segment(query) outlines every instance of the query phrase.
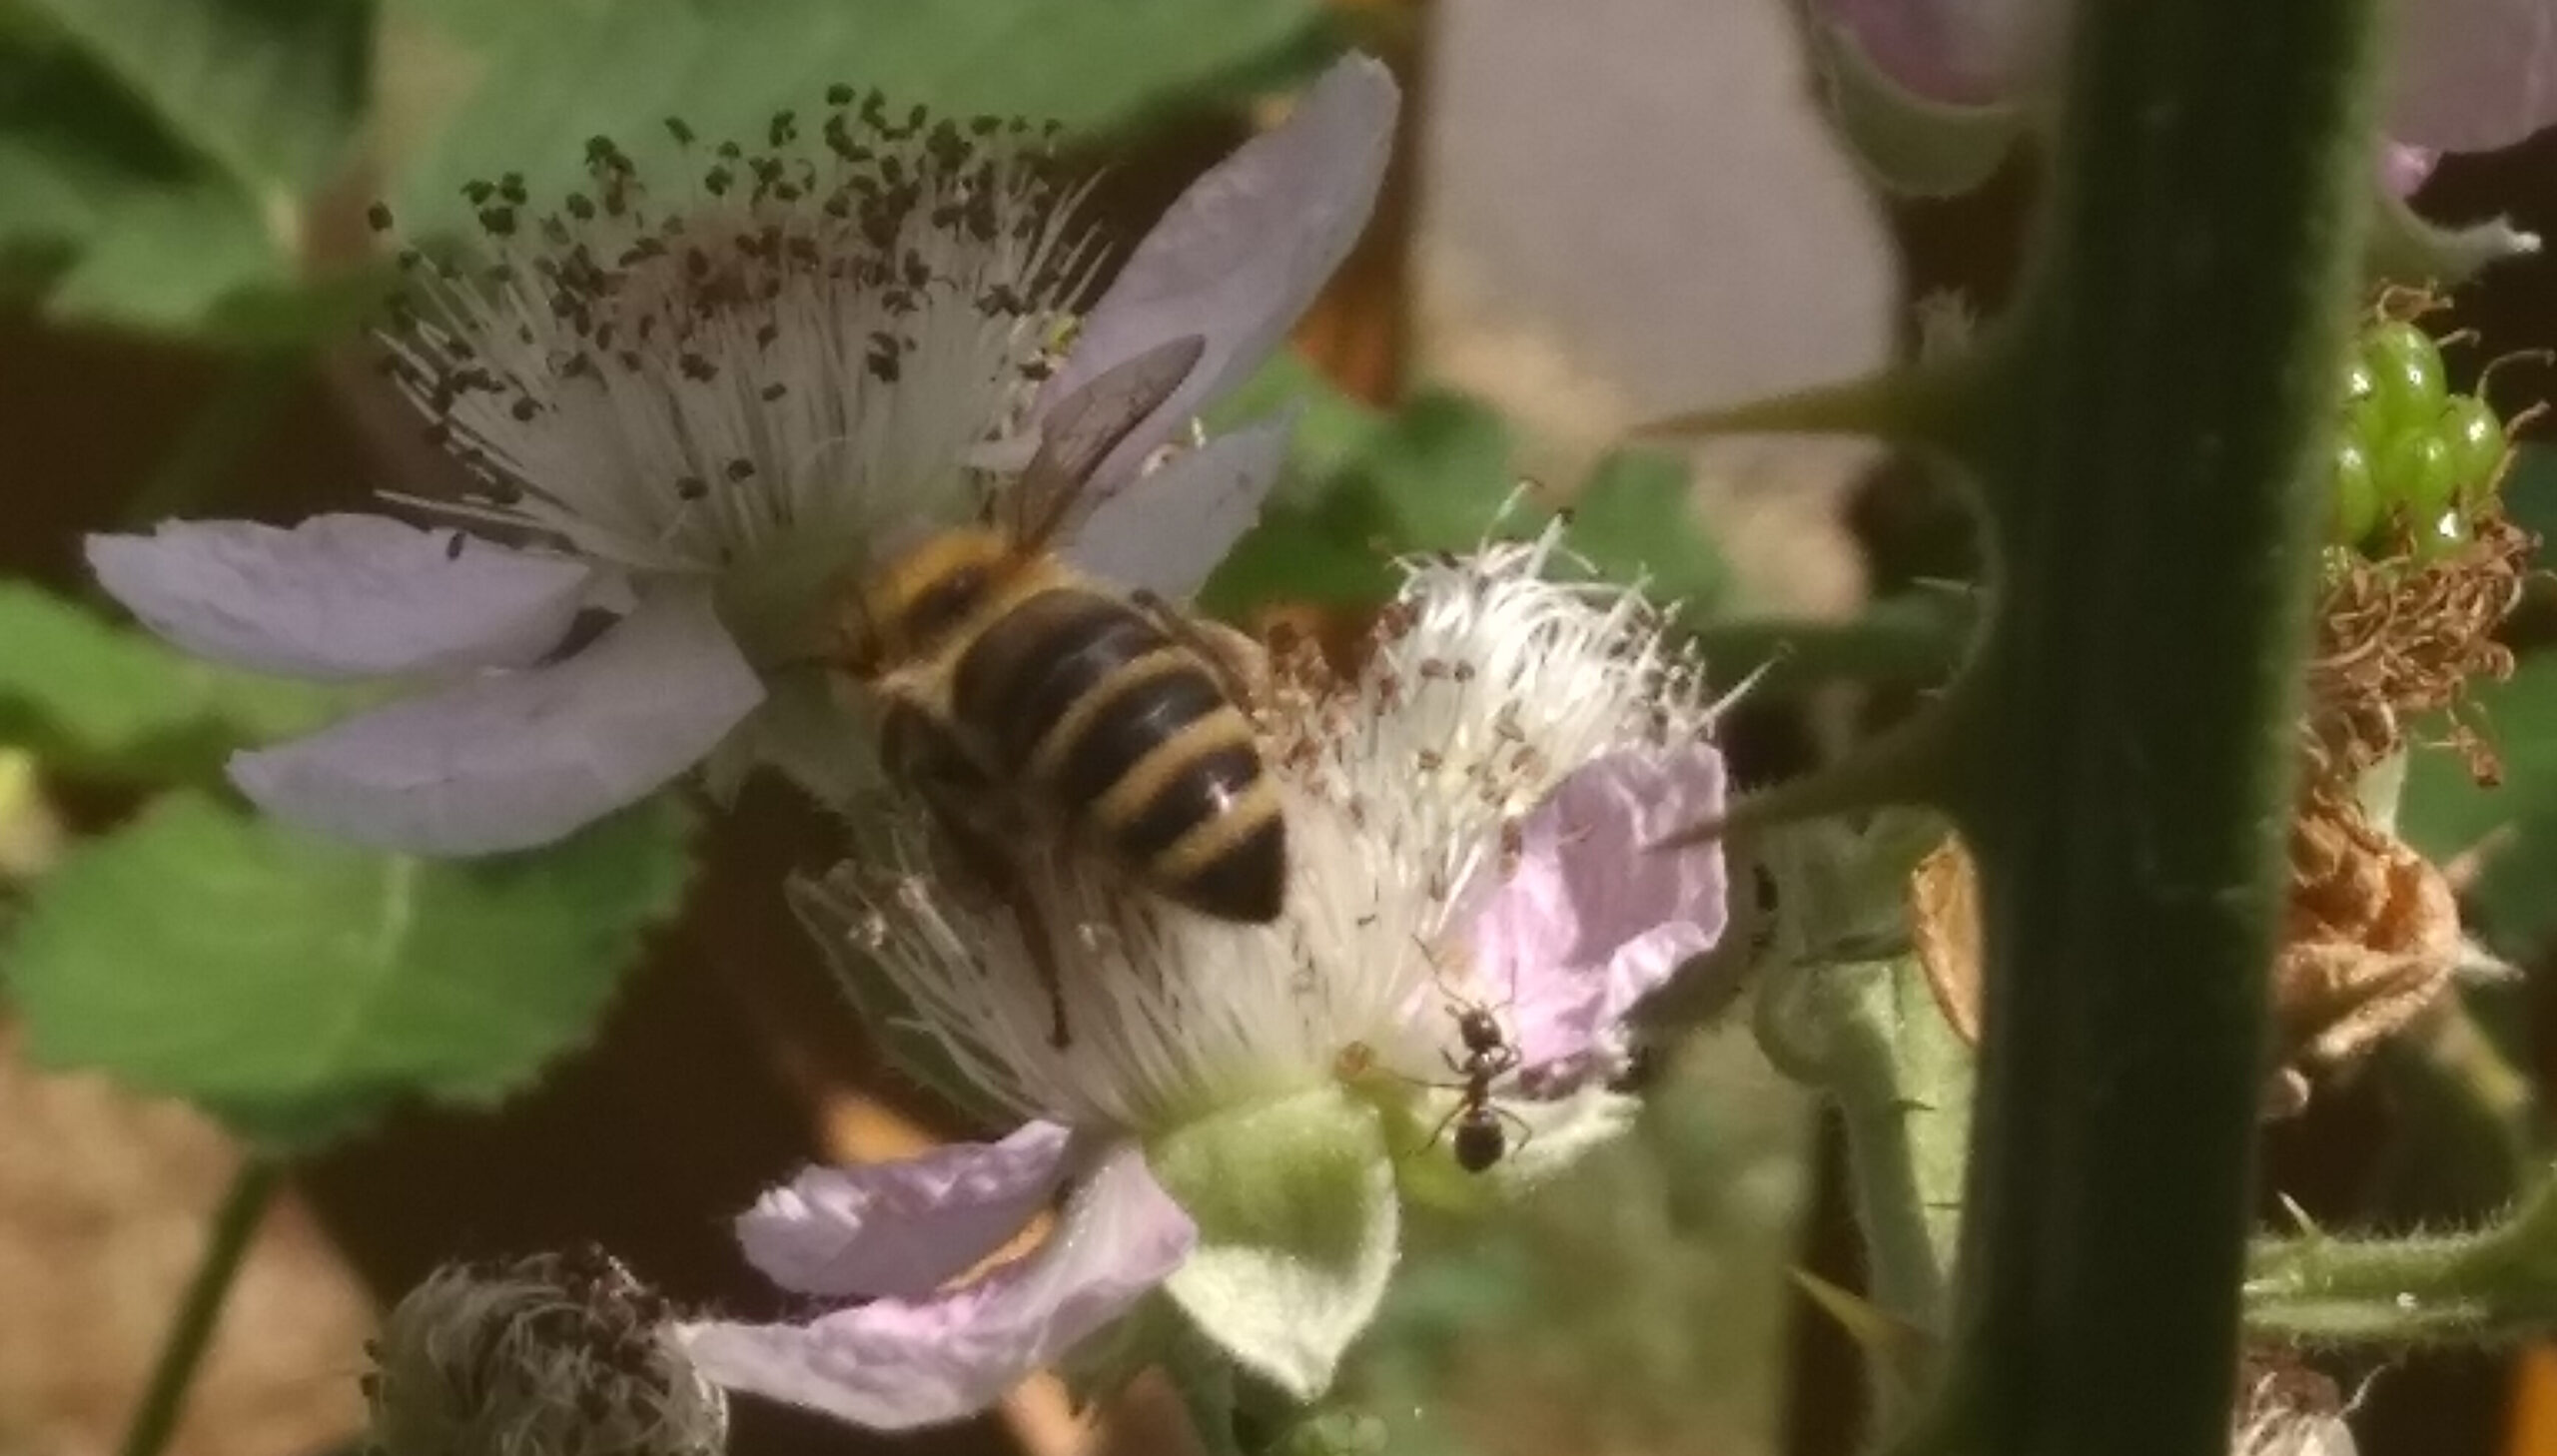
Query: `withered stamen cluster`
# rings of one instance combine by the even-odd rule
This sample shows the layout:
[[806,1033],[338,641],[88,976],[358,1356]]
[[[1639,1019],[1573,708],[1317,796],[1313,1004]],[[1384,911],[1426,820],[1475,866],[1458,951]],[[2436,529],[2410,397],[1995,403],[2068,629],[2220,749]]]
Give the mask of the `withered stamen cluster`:
[[[2512,671],[2512,654],[2492,634],[2519,600],[2536,537],[2490,509],[2474,522],[2472,539],[2429,561],[2402,554],[2374,562],[2351,552],[2334,552],[2317,610],[2317,633],[2309,670],[2310,711],[2306,722],[2311,786],[2341,785],[2402,747],[2408,719],[2437,710],[2459,711],[2472,678],[2503,679]],[[2492,750],[2470,724],[2454,722],[2453,737],[2481,782],[2492,783],[2497,772]]]
[[385,1456],[434,1456],[463,1451],[502,1456],[703,1456],[720,1448],[725,1431],[725,1399],[697,1375],[666,1333],[670,1307],[609,1255],[590,1249],[453,1266],[437,1271],[397,1306],[369,1350],[377,1365],[361,1381],[372,1412],[370,1443]]

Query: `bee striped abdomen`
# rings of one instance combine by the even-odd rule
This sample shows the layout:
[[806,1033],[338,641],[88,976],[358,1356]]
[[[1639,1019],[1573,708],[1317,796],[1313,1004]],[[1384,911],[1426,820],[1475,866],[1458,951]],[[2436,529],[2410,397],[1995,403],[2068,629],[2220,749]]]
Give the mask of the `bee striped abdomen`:
[[991,746],[1007,771],[1044,792],[1152,888],[1183,904],[1226,919],[1261,923],[1278,918],[1285,882],[1284,834],[1279,808],[1247,721],[1205,666],[1135,607],[1107,595],[1061,587],[1025,599],[982,633],[956,667],[952,711]]

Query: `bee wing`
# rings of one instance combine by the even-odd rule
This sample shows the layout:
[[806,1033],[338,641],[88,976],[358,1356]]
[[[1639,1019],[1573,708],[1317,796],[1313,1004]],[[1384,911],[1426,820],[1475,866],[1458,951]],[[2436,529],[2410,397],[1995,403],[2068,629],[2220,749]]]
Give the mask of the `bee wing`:
[[1245,532],[1258,521],[1266,497],[1283,469],[1296,415],[1290,408],[1274,417],[1224,433],[1174,459],[1098,504],[1062,551],[1073,564],[1100,578],[1150,590],[1169,601],[1188,604]]
[[1205,338],[1193,335],[1163,344],[1107,370],[1050,408],[1043,422],[1040,445],[1013,488],[1015,539],[1032,548],[1081,523],[1114,489],[1088,489],[1095,467],[1178,389],[1205,353]]

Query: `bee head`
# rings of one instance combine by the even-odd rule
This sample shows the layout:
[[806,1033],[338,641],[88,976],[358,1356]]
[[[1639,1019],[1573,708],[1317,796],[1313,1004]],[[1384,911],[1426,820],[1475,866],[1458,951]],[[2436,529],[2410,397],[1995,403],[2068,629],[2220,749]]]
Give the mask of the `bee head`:
[[901,662],[929,652],[950,632],[972,617],[1017,564],[1020,554],[1005,535],[991,528],[962,528],[939,533],[912,548],[872,576],[851,601],[841,624],[845,668],[857,677],[874,677]]

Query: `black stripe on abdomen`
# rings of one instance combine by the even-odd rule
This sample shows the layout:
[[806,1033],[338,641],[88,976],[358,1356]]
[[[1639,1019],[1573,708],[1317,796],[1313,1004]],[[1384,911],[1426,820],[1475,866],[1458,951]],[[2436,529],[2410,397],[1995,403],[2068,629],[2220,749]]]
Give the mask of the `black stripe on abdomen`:
[[1158,673],[1116,691],[1070,743],[1063,744],[1054,789],[1062,801],[1079,814],[1087,814],[1145,758],[1181,730],[1212,715],[1232,711],[1214,679],[1196,665],[1184,665],[1168,672]]
[[1062,587],[1032,595],[994,623],[971,644],[956,666],[952,687],[954,715],[992,746],[1005,771],[1018,774],[1028,762],[1035,747],[1071,708],[1129,662],[1169,643],[1162,631],[1135,609],[1110,595]]
[[1165,852],[1192,829],[1225,812],[1262,774],[1258,752],[1247,742],[1217,747],[1190,760],[1123,823],[1110,827],[1114,849],[1131,860],[1142,864]]

